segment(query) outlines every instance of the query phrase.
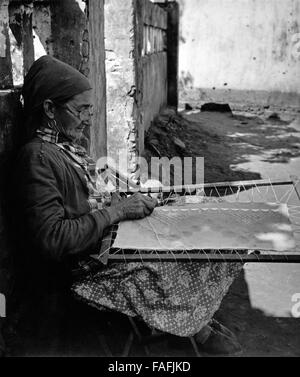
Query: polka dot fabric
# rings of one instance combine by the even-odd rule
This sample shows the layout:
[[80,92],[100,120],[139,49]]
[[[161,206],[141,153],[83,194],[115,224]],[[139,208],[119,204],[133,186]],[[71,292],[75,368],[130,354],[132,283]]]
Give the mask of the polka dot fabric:
[[121,312],[130,316],[137,316],[144,320],[149,326],[178,336],[193,336],[204,326],[209,322],[219,307],[230,286],[243,267],[242,263],[224,263],[194,262],[168,262],[115,264],[105,269],[74,282],[72,290],[77,297],[96,307],[100,310],[107,308]]

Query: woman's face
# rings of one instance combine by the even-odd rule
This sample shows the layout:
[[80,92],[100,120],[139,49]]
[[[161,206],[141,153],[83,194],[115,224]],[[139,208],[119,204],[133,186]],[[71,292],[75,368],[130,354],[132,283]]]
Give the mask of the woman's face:
[[55,119],[59,128],[63,133],[73,141],[79,140],[82,136],[83,132],[85,128],[91,126],[92,110],[92,90],[88,90],[74,96],[68,101],[62,105],[57,105],[56,108]]

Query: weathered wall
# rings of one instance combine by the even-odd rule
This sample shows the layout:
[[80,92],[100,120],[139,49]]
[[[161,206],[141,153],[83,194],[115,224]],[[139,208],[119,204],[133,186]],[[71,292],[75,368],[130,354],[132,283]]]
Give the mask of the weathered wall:
[[[22,54],[23,65],[18,62],[18,70],[21,71],[21,76],[26,74],[34,60],[47,53],[69,64],[80,71],[88,77],[93,85],[94,110],[93,127],[85,132],[86,139],[81,143],[88,148],[91,155],[96,159],[106,154],[106,122],[105,99],[104,29],[104,0],[89,0],[87,9],[83,0],[43,0],[27,2],[25,7],[20,0],[11,0],[10,5],[10,26],[20,50],[27,51]],[[22,77],[18,79],[22,85]]]
[[153,53],[150,55],[142,58],[142,66],[143,78],[142,89],[141,89],[143,98],[141,108],[143,116],[143,123],[145,132],[148,129],[154,117],[158,115],[161,109],[167,105],[167,56],[166,52],[162,52],[158,53]]
[[128,170],[125,166],[121,169],[135,172],[136,164],[135,159],[142,150],[144,142],[144,131],[149,127],[152,120],[167,103],[167,65],[166,44],[167,13],[156,5],[147,0],[134,0],[130,1],[114,0],[105,0],[105,41],[107,85],[107,122],[108,144],[108,155],[116,160],[123,153],[128,152]]
[[107,155],[107,142],[106,119],[106,87],[105,64],[104,29],[104,0],[88,0],[88,9],[85,9],[86,17],[86,24],[81,33],[81,58],[80,71],[88,77],[92,85],[93,89],[94,111],[91,129],[87,131],[88,142],[90,155],[96,160],[101,157]]
[[[181,88],[187,91],[193,88],[225,89],[229,94],[229,90],[246,90],[257,91],[257,101],[261,99],[260,91],[268,91],[269,101],[288,102],[290,97],[284,93],[294,93],[298,99],[295,104],[300,104],[300,24],[300,0],[241,0],[180,0],[181,15],[180,56],[180,62],[179,67]],[[241,94],[236,91],[236,98]]]
[[8,33],[9,29],[9,21],[8,4],[8,0],[0,2],[0,89],[10,88],[12,86],[12,82],[13,78],[12,79],[11,62],[10,52],[9,35]]
[[[50,0],[51,26],[51,49],[49,53],[79,70],[90,79],[93,89],[94,111],[91,128],[85,130],[86,139],[82,144],[88,149],[90,154],[95,160],[107,154],[106,141],[106,91],[105,68],[104,29],[104,0],[89,0],[87,9],[83,0],[66,0],[62,1],[56,0]],[[45,45],[49,48],[49,43]]]
[[140,126],[139,150],[142,151],[144,144],[144,133],[149,127],[154,117],[158,115],[162,108],[167,105],[168,89],[167,62],[167,12],[158,6],[147,0],[136,1],[136,43],[137,57],[136,64],[137,70],[136,72],[137,76],[136,80],[137,84],[137,101],[139,108],[139,113],[141,121]]
[[81,61],[81,52],[82,34],[85,27],[85,15],[75,0],[62,0],[64,1],[50,0],[51,24],[51,35],[53,55],[63,61],[73,66],[74,68],[79,69]]
[[137,152],[136,147],[137,123],[134,117],[134,111],[135,77],[134,52],[135,47],[134,38],[134,8],[131,1],[111,0],[106,0],[104,8],[105,20],[105,41],[106,63],[107,101],[107,139],[108,155],[117,161],[119,155],[128,150],[133,158]]

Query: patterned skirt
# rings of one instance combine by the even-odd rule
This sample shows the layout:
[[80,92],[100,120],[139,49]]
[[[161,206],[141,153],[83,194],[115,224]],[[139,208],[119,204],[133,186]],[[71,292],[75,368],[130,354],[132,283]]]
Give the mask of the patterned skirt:
[[238,275],[243,267],[242,263],[176,262],[135,263],[119,264],[112,265],[106,269],[92,274],[73,283],[72,290],[76,297],[101,310],[107,308],[124,313],[129,316],[138,316],[149,326],[165,332],[184,337],[196,335],[211,319],[220,306],[222,300],[234,280]]

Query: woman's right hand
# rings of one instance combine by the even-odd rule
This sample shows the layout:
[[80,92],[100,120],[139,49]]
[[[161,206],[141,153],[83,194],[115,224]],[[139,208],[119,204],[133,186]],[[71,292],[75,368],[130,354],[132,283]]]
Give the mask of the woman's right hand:
[[111,219],[111,222],[114,223],[125,220],[130,220],[141,219],[151,214],[156,206],[157,204],[157,200],[148,196],[146,196],[140,193],[136,193],[124,199],[120,198],[117,199],[116,194],[112,198],[111,206],[107,208]]

